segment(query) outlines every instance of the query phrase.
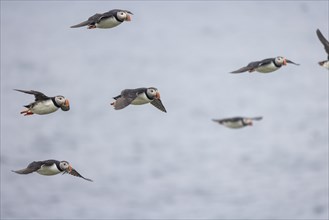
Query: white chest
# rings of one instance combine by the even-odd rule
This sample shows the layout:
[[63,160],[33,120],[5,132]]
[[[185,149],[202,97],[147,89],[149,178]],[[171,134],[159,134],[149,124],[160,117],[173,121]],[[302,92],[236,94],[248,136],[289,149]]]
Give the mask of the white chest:
[[40,102],[33,106],[33,108],[31,110],[33,113],[43,115],[43,114],[47,114],[57,111],[58,109],[54,104],[51,99],[46,101]]
[[225,121],[227,122],[223,122],[222,124],[227,127],[232,128],[241,128],[245,126],[243,125],[242,121]]
[[151,102],[151,100],[149,100],[145,94],[146,93],[143,93],[139,95],[136,97],[137,98],[133,100],[131,104],[135,105],[139,105],[146,104]]
[[123,22],[121,22],[117,21],[114,17],[109,17],[111,18],[103,19],[98,23],[96,23],[96,27],[99,28],[111,28],[117,26]]
[[57,164],[52,164],[54,165],[48,166],[42,165],[40,169],[36,171],[38,173],[42,175],[55,175],[62,172],[59,170],[58,169],[56,165]]
[[270,62],[272,63],[266,65],[257,67],[256,70],[257,72],[264,73],[269,73],[274,71],[280,68],[280,67],[275,66],[273,62]]

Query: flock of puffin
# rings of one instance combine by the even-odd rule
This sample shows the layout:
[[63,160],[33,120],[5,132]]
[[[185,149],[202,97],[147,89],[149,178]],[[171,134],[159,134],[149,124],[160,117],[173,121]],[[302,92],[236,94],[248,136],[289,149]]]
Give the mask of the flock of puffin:
[[[121,94],[113,98],[115,101],[111,103],[116,111],[124,108],[131,104],[134,105],[141,105],[149,103],[164,112],[167,112],[160,98],[160,94],[157,88],[151,87],[148,88],[124,89]],[[58,110],[59,108],[64,111],[69,111],[70,107],[68,99],[61,95],[50,97],[38,91],[30,90],[31,91],[15,89],[17,91],[29,94],[34,95],[36,101],[24,106],[27,108],[20,113],[26,116],[36,114],[42,115],[52,113]],[[127,10],[115,9],[102,14],[97,13],[86,20],[76,25],[71,26],[71,28],[76,28],[85,26],[89,29],[99,28],[104,29],[116,27],[126,21],[131,21],[131,16],[133,13]],[[81,175],[66,161],[60,161],[50,159],[52,160],[39,161],[35,161],[31,163],[24,169],[12,171],[19,174],[28,174],[36,172],[42,175],[55,175],[61,173],[68,173],[74,176],[80,177],[91,182],[91,179],[86,178]],[[231,72],[232,73],[252,72],[256,71],[262,73],[269,73],[277,70],[288,63],[298,65],[300,65],[279,55],[278,57],[265,59],[258,61],[251,62],[246,66]],[[229,128],[240,128],[252,125],[254,121],[263,119],[261,117],[231,117],[233,118],[215,119],[212,120]],[[322,34],[318,28],[316,33],[320,41],[323,45],[328,56],[328,59],[320,62],[319,65],[329,69],[329,43],[327,39]]]

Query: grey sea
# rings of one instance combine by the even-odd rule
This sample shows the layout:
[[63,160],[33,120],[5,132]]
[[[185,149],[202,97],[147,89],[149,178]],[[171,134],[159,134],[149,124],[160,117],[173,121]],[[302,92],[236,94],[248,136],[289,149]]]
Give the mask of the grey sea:
[[[328,40],[329,1],[1,1],[1,219],[295,219],[328,219],[328,70],[319,66],[318,62],[328,57],[316,34],[317,27]],[[168,113],[163,113],[151,105],[131,106],[116,112],[110,104],[124,88],[157,87]],[[58,111],[48,115],[20,116],[24,106],[34,100],[33,96],[18,92],[12,89],[38,90],[50,96],[63,95],[70,100],[71,108],[68,112]],[[67,160],[84,176],[95,181],[91,182],[69,175],[44,176],[37,174],[19,175],[11,171],[26,167],[30,162],[47,159]],[[69,28],[95,14],[116,8],[125,9],[134,13],[131,20],[111,29]],[[269,74],[253,73],[229,74],[250,62],[283,55],[301,66],[289,65]],[[236,116],[263,116],[263,120],[255,122],[253,126],[240,129],[230,129],[215,123],[211,120]]]

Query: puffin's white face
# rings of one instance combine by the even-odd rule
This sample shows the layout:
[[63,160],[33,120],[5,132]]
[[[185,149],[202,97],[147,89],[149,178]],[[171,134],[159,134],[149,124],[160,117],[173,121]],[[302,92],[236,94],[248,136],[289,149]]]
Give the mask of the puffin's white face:
[[128,12],[123,11],[119,11],[118,13],[117,11],[117,16],[120,20],[131,21],[131,18]]
[[160,99],[160,94],[156,88],[152,87],[151,87],[147,89],[147,95],[152,98]]
[[65,97],[61,96],[56,96],[55,98],[55,102],[56,102],[58,106],[60,106],[63,111],[68,111],[70,109],[69,102]]
[[60,168],[65,171],[70,173],[72,170],[72,168],[70,164],[66,161],[61,161],[60,164]]
[[286,59],[284,57],[280,56],[279,56],[275,58],[275,63],[279,65],[286,65]]

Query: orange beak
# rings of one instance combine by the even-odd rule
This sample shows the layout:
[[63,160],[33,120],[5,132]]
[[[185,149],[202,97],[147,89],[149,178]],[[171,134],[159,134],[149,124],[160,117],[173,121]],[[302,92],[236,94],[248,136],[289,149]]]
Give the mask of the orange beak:
[[285,58],[283,61],[283,65],[287,65],[287,62]]
[[131,21],[131,16],[128,14],[126,14],[126,19],[124,20],[128,21]]
[[65,106],[69,107],[69,100],[67,98],[64,103],[64,107]]
[[72,169],[72,167],[73,166],[69,165],[68,170],[69,173],[71,173]]
[[160,93],[158,92],[156,92],[156,96],[155,97],[156,99],[160,99]]
[[69,101],[66,99],[64,103],[61,107],[62,110],[65,111],[69,111],[70,109]]

